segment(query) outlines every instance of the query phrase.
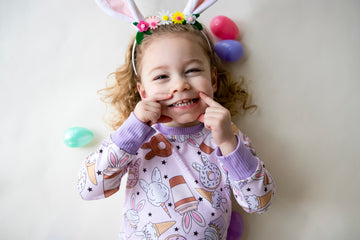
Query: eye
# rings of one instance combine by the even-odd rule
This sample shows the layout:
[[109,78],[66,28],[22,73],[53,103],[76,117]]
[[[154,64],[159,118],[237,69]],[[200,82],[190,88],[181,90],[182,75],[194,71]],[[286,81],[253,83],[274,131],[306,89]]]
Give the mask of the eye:
[[164,74],[163,75],[159,75],[155,77],[154,76],[154,80],[159,80],[166,79],[170,76]]
[[198,68],[192,68],[188,70],[187,69],[186,74],[187,74],[199,72],[202,70]]

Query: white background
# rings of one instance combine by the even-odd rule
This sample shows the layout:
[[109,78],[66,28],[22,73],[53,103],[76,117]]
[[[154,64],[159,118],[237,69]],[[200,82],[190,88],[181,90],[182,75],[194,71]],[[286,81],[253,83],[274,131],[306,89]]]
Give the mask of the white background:
[[[206,26],[215,15],[226,15],[235,21],[243,33],[242,42],[245,48],[245,57],[231,67],[247,79],[253,102],[259,106],[257,112],[233,119],[245,134],[250,136],[258,152],[277,182],[277,194],[269,211],[263,215],[249,215],[240,210],[246,224],[242,240],[265,239],[287,240],[292,239],[360,239],[359,212],[360,112],[360,0],[220,0],[200,17]],[[0,133],[1,154],[0,191],[0,239],[116,239],[121,219],[123,194],[119,194],[109,199],[88,202],[81,200],[76,190],[77,172],[83,159],[110,133],[101,119],[106,108],[95,92],[103,87],[106,76],[124,61],[124,49],[134,32],[132,27],[108,16],[100,10],[92,0],[47,0],[32,0],[10,1],[0,0],[0,108],[1,112]],[[71,126],[83,126],[94,132],[95,140],[84,148],[67,148],[62,141],[64,131]],[[150,15],[161,9],[182,10],[186,1],[173,1],[137,0],[138,5],[145,15]]]

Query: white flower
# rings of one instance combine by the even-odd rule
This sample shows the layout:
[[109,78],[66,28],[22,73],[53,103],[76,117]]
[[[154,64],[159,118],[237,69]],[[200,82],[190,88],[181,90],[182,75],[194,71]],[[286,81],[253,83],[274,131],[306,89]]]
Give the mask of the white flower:
[[159,16],[157,17],[161,20],[160,21],[159,25],[166,25],[172,23],[171,15],[172,13],[168,11],[161,11],[160,13],[159,11]]
[[185,15],[185,19],[188,24],[195,24],[196,20],[197,19],[195,15],[191,14],[192,15]]

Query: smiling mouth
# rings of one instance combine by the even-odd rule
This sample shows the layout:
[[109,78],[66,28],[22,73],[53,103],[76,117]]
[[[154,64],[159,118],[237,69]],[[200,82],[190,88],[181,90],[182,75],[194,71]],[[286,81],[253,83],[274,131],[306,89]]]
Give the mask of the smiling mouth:
[[171,107],[182,107],[187,106],[193,104],[199,100],[199,98],[194,98],[196,99],[183,100],[170,105],[168,106]]

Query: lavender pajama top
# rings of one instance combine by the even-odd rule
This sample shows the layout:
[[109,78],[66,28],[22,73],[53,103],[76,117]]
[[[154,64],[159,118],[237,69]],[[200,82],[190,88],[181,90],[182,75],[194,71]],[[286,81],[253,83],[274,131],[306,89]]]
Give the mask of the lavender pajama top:
[[118,191],[122,177],[125,175],[126,187],[126,199],[124,204],[123,217],[119,239],[171,240],[180,239],[215,240],[226,239],[231,213],[231,189],[238,204],[247,212],[264,212],[270,204],[275,191],[275,185],[271,176],[257,156],[248,138],[244,135],[233,125],[233,129],[238,141],[238,146],[232,153],[223,157],[220,150],[216,145],[209,130],[202,124],[187,128],[175,128],[157,124],[151,127],[141,122],[132,113],[122,126],[103,142],[98,150],[90,154],[85,160],[79,173],[78,189],[83,199],[90,200],[106,198]]

